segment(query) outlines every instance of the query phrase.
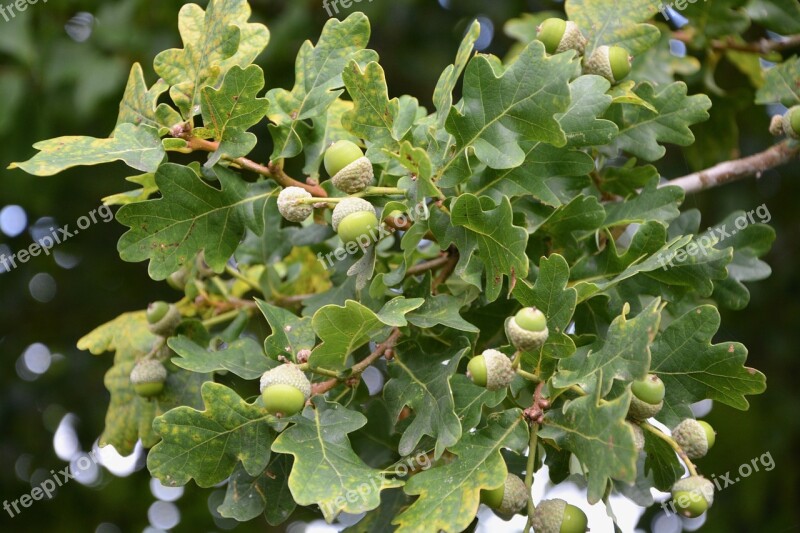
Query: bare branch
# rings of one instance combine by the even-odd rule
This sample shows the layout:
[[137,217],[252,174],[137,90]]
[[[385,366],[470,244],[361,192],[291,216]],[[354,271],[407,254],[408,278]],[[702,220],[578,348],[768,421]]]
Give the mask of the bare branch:
[[789,162],[800,154],[800,144],[787,140],[775,145],[764,151],[754,155],[739,159],[724,162],[707,169],[662,183],[660,186],[673,185],[679,186],[688,194],[694,193],[752,176],[760,177],[764,171],[783,165]]

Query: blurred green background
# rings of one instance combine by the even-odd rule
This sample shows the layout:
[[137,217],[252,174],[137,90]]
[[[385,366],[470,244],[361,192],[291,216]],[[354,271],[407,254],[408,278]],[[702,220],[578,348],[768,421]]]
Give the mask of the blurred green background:
[[[39,2],[7,22],[0,17],[0,203],[8,233],[0,232],[0,254],[23,249],[50,227],[70,224],[100,205],[100,198],[133,187],[122,179],[134,173],[122,164],[72,170],[51,178],[36,178],[4,168],[11,162],[30,158],[35,141],[72,134],[106,137],[111,130],[131,63],[142,63],[149,83],[155,82],[151,59],[162,49],[180,46],[177,30],[178,2],[123,0]],[[155,299],[177,299],[176,292],[147,278],[146,265],[122,263],[116,252],[116,241],[124,230],[117,224],[100,222],[56,248],[56,255],[38,257],[7,273],[0,267],[0,447],[2,499],[14,500],[66,465],[77,450],[90,450],[102,428],[108,396],[101,381],[112,356],[95,357],[74,347],[79,337],[123,311],[141,309]],[[769,472],[761,471],[719,493],[702,531],[800,531],[800,466],[796,450],[800,449],[800,350],[800,280],[795,271],[800,259],[800,164],[796,163],[752,179],[688,198],[683,207],[701,209],[704,227],[715,224],[735,209],[749,210],[766,203],[778,239],[767,259],[774,271],[771,279],[751,285],[752,300],[746,312],[723,312],[723,325],[716,340],[742,341],[750,349],[749,364],[763,371],[768,377],[768,393],[752,399],[750,413],[716,405],[708,419],[719,432],[715,450],[699,464],[705,474],[723,474],[769,451],[777,467]],[[475,17],[483,17],[485,50],[503,56],[513,42],[502,33],[503,22],[523,12],[562,8],[560,3],[511,0],[365,0],[354,6],[367,12],[374,26],[371,47],[379,51],[392,96],[410,93],[430,108],[430,96],[441,70],[450,63],[465,29]],[[13,519],[0,510],[0,531],[141,531],[150,525],[169,524],[174,508],[156,501],[173,499],[179,494],[150,489],[150,479],[141,457],[122,478],[102,469],[86,471],[85,485],[71,480],[52,501],[38,502]],[[708,163],[708,157],[757,152],[772,142],[767,132],[768,114],[764,108],[752,106],[753,91],[739,72],[723,62],[715,79],[729,96],[715,99],[711,125],[697,129],[698,147],[687,151],[672,148],[658,166],[665,176],[679,176]],[[316,38],[328,17],[319,0],[253,0],[254,19],[270,26],[272,43],[260,60],[270,87],[292,87],[294,57],[303,40]],[[220,502],[224,489],[201,490],[191,484],[174,504],[181,515],[176,531],[223,531],[237,523],[213,517],[208,510]],[[262,519],[237,526],[236,531],[270,530]],[[270,148],[264,141],[253,158],[265,160]],[[695,92],[704,91],[700,78],[686,80]],[[639,522],[642,530],[650,531],[652,511]]]

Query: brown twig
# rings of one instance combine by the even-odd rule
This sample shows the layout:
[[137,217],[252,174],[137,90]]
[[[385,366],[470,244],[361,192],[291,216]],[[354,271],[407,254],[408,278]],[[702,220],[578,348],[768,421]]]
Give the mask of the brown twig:
[[[301,187],[316,197],[322,198],[327,197],[326,191],[318,185],[313,185],[301,182],[294,179],[287,175],[280,166],[271,162],[266,165],[262,165],[246,158],[236,158],[230,160],[244,169],[271,178],[284,187],[293,186]],[[184,137],[188,144],[188,148],[192,150],[200,150],[209,152],[213,152],[217,151],[219,147],[219,142],[211,141],[189,136],[191,137]]]
[[436,295],[438,286],[445,282],[453,272],[459,260],[459,255],[456,248],[451,247],[449,250],[448,261],[447,261],[437,277],[432,281],[432,292]]
[[779,40],[764,38],[757,41],[744,43],[738,42],[732,37],[722,40],[714,40],[711,44],[713,49],[720,50],[733,50],[737,51],[761,54],[767,54],[774,51],[779,51],[794,48],[800,46],[800,35],[791,35]]
[[723,162],[710,168],[662,183],[660,186],[675,185],[680,187],[687,193],[695,193],[754,175],[758,178],[765,171],[780,166],[789,162],[800,154],[800,144],[788,141],[783,141],[760,153],[740,159]]
[[[394,347],[401,335],[400,329],[395,327],[385,341],[378,345],[371,354],[351,368],[352,374],[343,380],[350,380],[354,377],[359,375],[378,359],[385,354],[386,351]],[[334,388],[341,380],[337,378],[333,378],[319,383],[312,384],[312,395],[323,394]]]
[[420,274],[432,270],[434,270],[446,264],[450,261],[449,253],[445,253],[437,258],[416,264],[407,269],[405,276],[408,277]]
[[544,421],[545,410],[550,407],[550,401],[547,399],[542,397],[542,389],[545,383],[544,381],[540,381],[537,385],[534,393],[533,404],[523,412],[524,417],[528,420],[531,425],[540,424]]

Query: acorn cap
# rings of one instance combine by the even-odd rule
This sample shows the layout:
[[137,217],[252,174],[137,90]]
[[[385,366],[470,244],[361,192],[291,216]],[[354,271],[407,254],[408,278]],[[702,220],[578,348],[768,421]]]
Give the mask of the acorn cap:
[[629,407],[628,416],[633,419],[643,421],[658,414],[663,406],[663,400],[656,404],[649,404],[639,399],[635,396],[631,394],[631,402]]
[[[175,304],[169,304],[166,311],[156,322],[152,323],[148,322],[148,330],[155,335],[166,337],[172,335],[178,325],[181,321],[181,315]],[[153,305],[157,305],[162,302],[156,302],[156,304],[150,304]],[[160,311],[157,315],[161,315]]]
[[683,450],[690,459],[696,459],[704,457],[707,453],[709,448],[709,444],[705,428],[695,419],[687,418],[680,422],[672,431],[672,437]]
[[514,347],[522,351],[537,349],[543,345],[549,336],[549,331],[547,327],[541,331],[531,331],[524,329],[518,325],[514,316],[506,318],[505,327],[506,336]]
[[144,359],[137,362],[133,368],[130,375],[130,382],[134,385],[146,383],[165,383],[167,376],[167,370],[161,362],[155,359]]
[[510,384],[515,375],[511,360],[504,354],[498,350],[488,349],[483,351],[482,355],[486,363],[487,375],[487,379],[486,388],[493,391],[505,388]]
[[535,533],[560,533],[564,510],[567,506],[567,502],[561,499],[542,500],[536,507],[531,519],[531,523]]
[[584,65],[584,73],[589,74],[601,75],[613,84],[624,78],[630,72],[630,58],[626,50],[618,46],[611,47],[603,45],[595,49]]
[[781,115],[773,115],[770,122],[769,129],[770,134],[776,137],[780,136],[784,134],[784,124],[783,126],[784,117]]
[[645,440],[644,433],[641,427],[637,424],[629,422],[625,422],[631,427],[633,434],[633,439],[635,447],[637,451],[642,451],[644,448],[644,442]]
[[503,498],[500,506],[496,509],[496,513],[503,518],[509,519],[521,511],[526,506],[528,499],[528,491],[523,480],[517,476],[512,474],[508,474],[504,483],[504,489]]
[[702,476],[697,475],[681,479],[675,482],[671,490],[673,495],[678,492],[689,492],[702,495],[708,503],[709,508],[713,504],[714,498],[714,484]]
[[783,115],[782,122],[784,132],[790,137],[794,139],[800,139],[800,106],[793,106]]
[[336,174],[332,178],[333,185],[339,190],[349,194],[353,194],[362,191],[373,182],[374,176],[373,166],[370,160],[366,157],[362,156],[343,168]]
[[261,377],[260,382],[260,392],[262,392],[270,386],[279,384],[292,386],[302,392],[307,401],[311,395],[311,383],[303,372],[294,364],[288,363],[274,368],[265,372]]
[[587,40],[583,35],[580,29],[576,23],[571,21],[567,21],[564,33],[558,46],[555,51],[555,53],[560,53],[572,49],[576,50],[578,53],[583,54]]
[[367,201],[361,198],[345,198],[336,205],[332,214],[332,227],[334,231],[338,231],[339,223],[347,216],[354,213],[364,211],[375,213],[374,207]]
[[278,199],[278,208],[281,215],[287,220],[293,222],[301,222],[307,219],[313,213],[313,205],[307,204],[297,203],[297,200],[312,198],[311,193],[301,187],[293,186],[284,188],[279,194]]

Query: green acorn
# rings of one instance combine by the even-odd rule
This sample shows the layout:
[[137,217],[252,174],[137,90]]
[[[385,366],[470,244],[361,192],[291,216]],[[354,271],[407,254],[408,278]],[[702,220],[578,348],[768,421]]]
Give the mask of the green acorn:
[[332,184],[338,189],[346,193],[351,194],[357,193],[363,191],[367,186],[371,185],[374,179],[374,171],[371,161],[366,157],[361,157],[345,167],[332,177]]
[[506,520],[510,520],[514,515],[518,513],[526,506],[528,499],[528,491],[522,479],[517,476],[512,474],[508,474],[503,485],[495,489],[481,491],[481,501],[489,507],[493,509],[497,515]]
[[302,222],[308,218],[313,212],[313,205],[302,203],[298,203],[297,200],[302,200],[312,198],[311,193],[300,187],[291,186],[283,189],[279,194],[277,203],[280,214],[287,220],[293,222]]
[[149,329],[151,333],[164,337],[172,335],[181,320],[181,316],[176,306],[162,301],[150,303],[147,309],[146,314]]
[[783,129],[788,136],[794,139],[800,139],[800,106],[794,106],[787,110],[782,119]]
[[159,395],[163,391],[165,382],[167,377],[167,371],[163,364],[157,360],[153,359],[144,359],[137,362],[131,372],[129,378],[136,394],[142,397],[149,398]]
[[547,339],[549,335],[546,318],[542,312],[534,307],[529,307],[521,309],[514,317],[508,318],[505,323],[505,329],[507,337],[513,346],[519,350],[524,351],[537,349],[543,345]]
[[660,411],[663,406],[663,400],[665,393],[665,387],[661,379],[656,374],[650,374],[643,379],[634,381],[631,386],[632,393],[628,414],[629,418],[642,421],[654,416]]
[[467,374],[476,385],[483,386],[492,391],[502,389],[508,386],[514,378],[515,372],[512,366],[511,360],[503,353],[493,349],[486,349],[483,353],[472,358],[468,364]]
[[576,533],[587,531],[588,520],[584,512],[579,508],[568,503],[561,499],[542,500],[536,507],[531,519],[531,523],[535,533]]
[[691,476],[675,482],[671,490],[674,505],[676,510],[684,516],[692,518],[699,516],[703,513],[713,504],[714,494],[714,486],[712,482],[701,476]]
[[613,84],[617,83],[628,75],[631,69],[631,63],[632,59],[627,50],[618,46],[599,46],[585,62],[583,70],[585,74],[593,74],[603,76]]
[[679,423],[672,431],[672,437],[683,450],[690,459],[698,459],[704,457],[715,442],[715,433],[712,427],[706,422],[688,418]]
[[332,226],[344,243],[355,242],[359,240],[362,236],[367,236],[370,241],[377,236],[377,231],[379,227],[379,222],[375,213],[374,207],[366,200],[359,198],[346,198],[337,204],[332,213]]
[[296,365],[288,363],[269,370],[262,375],[260,382],[260,388],[263,401],[267,411],[279,417],[291,416],[301,411],[311,395],[311,384],[307,377]]
[[548,53],[553,54],[560,53],[572,49],[576,50],[579,54],[583,54],[587,41],[580,29],[573,21],[567,21],[557,18],[547,18],[537,29],[537,39],[543,43]]

